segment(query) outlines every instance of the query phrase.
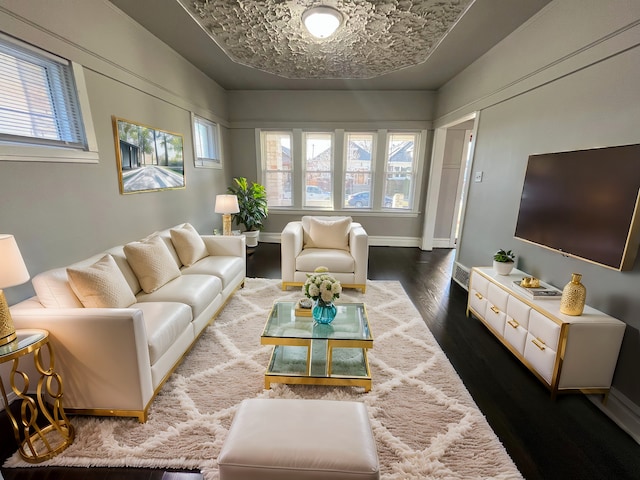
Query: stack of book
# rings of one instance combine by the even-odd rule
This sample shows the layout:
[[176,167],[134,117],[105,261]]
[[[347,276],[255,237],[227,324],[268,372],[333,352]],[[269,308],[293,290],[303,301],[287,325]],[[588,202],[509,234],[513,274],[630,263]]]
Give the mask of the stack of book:
[[526,296],[531,299],[559,299],[563,292],[549,285],[543,284],[541,283],[539,287],[531,288],[521,286],[520,281],[514,281],[514,285]]

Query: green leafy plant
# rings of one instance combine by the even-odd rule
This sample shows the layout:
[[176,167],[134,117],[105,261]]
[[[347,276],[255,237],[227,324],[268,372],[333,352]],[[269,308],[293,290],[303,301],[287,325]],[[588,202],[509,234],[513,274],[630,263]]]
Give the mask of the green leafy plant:
[[510,250],[506,251],[502,249],[500,249],[494,254],[493,259],[495,261],[501,263],[507,263],[514,262],[515,258],[515,254]]
[[239,213],[234,214],[234,220],[237,225],[244,225],[247,231],[254,231],[263,229],[263,221],[267,218],[268,214],[266,191],[264,186],[255,182],[249,183],[245,177],[237,177],[233,179],[236,185],[228,187],[228,193],[236,195],[238,201]]

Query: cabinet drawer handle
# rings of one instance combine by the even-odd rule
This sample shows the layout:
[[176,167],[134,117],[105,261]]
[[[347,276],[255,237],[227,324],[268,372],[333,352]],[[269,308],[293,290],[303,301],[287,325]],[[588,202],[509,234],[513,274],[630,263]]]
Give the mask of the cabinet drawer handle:
[[542,351],[544,351],[546,347],[545,344],[545,342],[537,338],[532,339],[532,343]]
[[492,305],[491,309],[495,314],[499,314],[500,312],[500,311],[497,307],[493,306]]
[[475,295],[478,299],[482,300],[483,298],[483,297],[480,293],[476,292]]
[[520,324],[516,321],[512,319],[511,319],[507,321],[508,324],[515,329],[517,329],[519,325]]

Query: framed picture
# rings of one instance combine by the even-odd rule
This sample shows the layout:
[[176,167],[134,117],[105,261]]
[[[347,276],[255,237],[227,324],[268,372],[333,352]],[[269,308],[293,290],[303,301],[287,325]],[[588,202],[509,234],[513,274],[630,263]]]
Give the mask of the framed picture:
[[185,188],[183,144],[183,136],[179,134],[157,129],[152,127],[112,116],[116,148],[116,155],[118,163],[120,192],[124,194]]

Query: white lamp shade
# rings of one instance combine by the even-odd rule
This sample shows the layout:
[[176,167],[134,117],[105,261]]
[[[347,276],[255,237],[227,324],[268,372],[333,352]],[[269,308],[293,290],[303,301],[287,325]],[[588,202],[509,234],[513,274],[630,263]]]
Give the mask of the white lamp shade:
[[330,7],[319,6],[317,7],[313,7],[304,12],[302,16],[302,20],[305,26],[311,35],[318,38],[326,38],[332,35],[340,25],[342,21],[342,16],[340,12]]
[[30,277],[26,266],[23,260],[15,239],[13,235],[4,234],[0,234],[0,288],[5,288],[19,285],[28,281]]
[[223,194],[221,195],[216,195],[215,213],[230,214],[239,213],[239,208],[238,203],[236,195]]

